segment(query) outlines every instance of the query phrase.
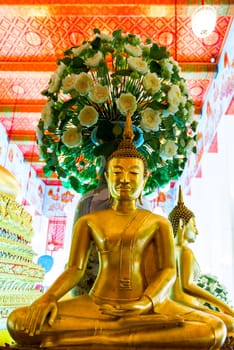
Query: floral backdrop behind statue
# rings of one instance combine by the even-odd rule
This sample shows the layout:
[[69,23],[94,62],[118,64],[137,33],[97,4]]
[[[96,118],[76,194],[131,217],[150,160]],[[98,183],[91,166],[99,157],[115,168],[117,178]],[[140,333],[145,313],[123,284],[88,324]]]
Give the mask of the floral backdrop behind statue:
[[135,137],[134,141],[138,150],[146,157],[149,173],[149,177],[145,187],[145,194],[151,193],[157,188],[162,187],[180,176],[191,152],[196,152],[196,131],[197,123],[194,117],[193,103],[189,96],[185,80],[176,61],[170,56],[165,47],[160,47],[148,38],[144,44],[139,36],[131,34],[123,34],[121,30],[116,30],[110,35],[102,33],[95,28],[93,38],[82,43],[82,45],[70,48],[64,53],[64,57],[58,59],[56,72],[52,75],[47,89],[41,93],[48,98],[44,107],[37,128],[37,140],[41,158],[45,160],[44,173],[48,176],[55,171],[65,187],[72,188],[76,191],[83,194],[99,185],[105,165],[105,160],[116,147],[121,139],[126,115],[130,113],[132,120]]

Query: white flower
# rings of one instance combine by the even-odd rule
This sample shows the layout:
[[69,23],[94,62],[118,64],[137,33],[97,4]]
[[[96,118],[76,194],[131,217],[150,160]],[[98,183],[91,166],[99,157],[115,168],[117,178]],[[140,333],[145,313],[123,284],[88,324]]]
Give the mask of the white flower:
[[179,110],[178,109],[180,103],[184,104],[186,101],[186,100],[185,96],[182,96],[180,89],[178,85],[172,85],[169,91],[168,92],[168,100],[169,106],[168,111],[174,113],[175,113]]
[[48,91],[50,93],[58,92],[59,91],[61,75],[62,77],[64,70],[66,66],[63,62],[60,62],[60,63],[55,73],[52,74],[49,82]]
[[91,67],[97,67],[101,61],[103,57],[102,53],[99,50],[94,56],[89,58],[84,61],[86,62],[84,62],[86,66]]
[[178,63],[179,62],[175,61],[171,56],[169,59],[169,60],[176,68],[179,74],[181,74],[181,68]]
[[93,81],[90,75],[84,72],[81,72],[79,75],[78,74],[74,80],[74,87],[77,92],[81,95],[85,95],[89,92],[93,85]]
[[77,78],[77,75],[76,74],[72,74],[67,76],[62,80],[62,86],[64,91],[67,92],[68,92],[74,89],[75,87],[76,82]]
[[187,122],[191,124],[192,122],[196,120],[196,118],[194,114],[194,106],[190,106],[188,110],[188,117]]
[[161,120],[159,111],[154,110],[150,108],[146,108],[141,114],[142,115],[141,124],[142,129],[146,131],[158,131]]
[[142,50],[140,46],[134,46],[130,44],[125,44],[124,47],[127,52],[128,53],[132,55],[133,56],[141,56],[142,54]]
[[63,132],[61,139],[64,144],[68,147],[71,148],[76,147],[80,145],[82,140],[82,134],[78,131],[76,127],[69,127],[68,129]]
[[127,115],[129,112],[131,116],[136,110],[137,108],[136,97],[130,93],[122,93],[119,99],[117,99],[117,106],[119,110],[122,115]]
[[62,76],[66,67],[66,65],[62,62],[60,62],[56,71],[60,78]]
[[128,60],[129,67],[133,70],[136,71],[141,74],[146,74],[148,71],[148,67],[147,63],[140,58],[138,57],[129,57]]
[[145,90],[149,93],[153,95],[153,94],[157,93],[160,89],[161,85],[160,80],[156,73],[150,73],[150,72],[146,74],[143,79],[143,85]]
[[190,152],[192,152],[194,147],[196,147],[196,143],[192,138],[188,143],[186,147],[187,153],[188,155],[192,153]]
[[163,63],[163,68],[167,68],[166,69],[171,75],[173,72],[173,62],[172,64],[171,60],[167,59],[165,59]]
[[184,94],[188,96],[189,96],[189,92],[186,84],[185,81],[181,80],[180,82],[180,86],[181,90],[183,93]]
[[94,107],[86,105],[80,112],[78,118],[82,126],[90,127],[97,123],[98,119],[98,113]]
[[164,159],[171,159],[176,155],[178,147],[175,142],[176,141],[168,140],[165,144],[161,145],[160,149],[161,151],[161,157]]
[[49,100],[44,106],[42,110],[41,117],[44,123],[44,129],[49,129],[47,128],[51,125],[53,118],[53,114],[52,107],[54,106],[54,102],[51,100]]
[[101,84],[97,84],[97,85],[93,87],[89,94],[89,98],[94,102],[99,104],[102,103],[106,102],[109,98],[109,93],[108,86],[102,86]]
[[50,79],[48,87],[48,91],[49,93],[53,93],[58,91],[60,86],[60,77],[57,72],[56,72],[52,74]]
[[110,42],[113,41],[113,37],[103,32],[99,33],[101,34],[96,34],[96,37],[100,37],[101,40]]
[[38,149],[39,159],[41,160],[45,160],[45,158],[43,150],[41,146],[44,144],[40,145],[39,145]]
[[75,56],[79,56],[86,50],[90,49],[91,47],[92,46],[88,43],[86,43],[80,46],[81,47],[72,48],[72,51]]

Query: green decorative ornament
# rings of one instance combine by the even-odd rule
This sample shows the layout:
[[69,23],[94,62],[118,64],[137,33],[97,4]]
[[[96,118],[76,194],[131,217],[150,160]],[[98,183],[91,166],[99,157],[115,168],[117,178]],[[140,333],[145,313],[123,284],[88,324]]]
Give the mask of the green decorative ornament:
[[[217,277],[209,274],[203,274],[199,276],[197,283],[198,286],[204,289],[212,294],[224,302],[230,305],[230,302],[228,298],[228,292],[225,286],[221,283],[219,281]],[[220,311],[218,308],[208,303],[204,304],[211,309],[211,310]]]
[[43,110],[37,128],[37,140],[41,158],[45,160],[44,173],[48,176],[55,171],[65,187],[72,188],[79,193],[83,194],[98,187],[107,158],[117,147],[121,139],[123,126],[127,114],[130,113],[135,131],[135,142],[139,151],[146,158],[150,174],[145,187],[145,194],[150,194],[157,188],[162,187],[173,179],[177,179],[182,173],[188,158],[191,152],[196,152],[196,132],[197,122],[194,116],[193,103],[189,96],[184,79],[181,74],[178,64],[165,49],[148,39],[144,44],[137,35],[129,34],[124,34],[119,30],[114,31],[111,36],[102,33],[95,28],[93,38],[84,42],[79,46],[70,48],[64,54],[63,58],[58,59],[56,72],[51,76],[48,87],[42,94],[48,98]]

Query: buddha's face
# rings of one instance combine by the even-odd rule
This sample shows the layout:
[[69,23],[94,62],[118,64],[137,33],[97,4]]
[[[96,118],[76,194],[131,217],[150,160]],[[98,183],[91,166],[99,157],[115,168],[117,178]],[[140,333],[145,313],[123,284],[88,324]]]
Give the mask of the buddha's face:
[[186,226],[184,234],[184,239],[191,243],[195,241],[198,234],[198,230],[196,226],[195,218],[194,217],[190,218],[190,219],[186,225]]
[[137,158],[132,158],[114,158],[109,161],[108,166],[108,171],[106,177],[108,184],[109,190],[111,195],[114,199],[125,200],[130,200],[137,199],[143,191],[145,181],[144,174],[144,165],[142,160]]

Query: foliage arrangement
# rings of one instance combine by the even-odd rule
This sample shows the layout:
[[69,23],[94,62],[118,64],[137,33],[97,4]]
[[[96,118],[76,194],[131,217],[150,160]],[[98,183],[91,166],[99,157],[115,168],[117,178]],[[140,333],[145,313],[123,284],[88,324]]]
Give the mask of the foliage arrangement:
[[[228,292],[225,286],[219,282],[217,277],[209,274],[202,274],[204,275],[200,275],[196,284],[209,292],[215,296],[220,299],[227,304],[229,304],[228,293]],[[220,311],[219,309],[214,306],[207,303],[205,305],[209,307],[209,308],[213,310]]]
[[110,35],[102,33],[96,28],[92,39],[84,42],[79,46],[70,48],[64,53],[64,57],[57,60],[57,70],[52,74],[46,90],[41,93],[48,98],[42,112],[37,128],[37,139],[41,158],[45,160],[44,173],[48,176],[55,171],[65,187],[71,188],[80,193],[84,193],[97,187],[108,155],[116,148],[122,136],[126,115],[130,112],[135,135],[135,142],[138,149],[146,158],[150,174],[145,189],[146,194],[153,192],[155,188],[164,186],[172,179],[176,179],[181,175],[190,153],[196,151],[196,131],[197,123],[194,117],[193,104],[189,96],[185,81],[181,74],[178,64],[170,55],[165,48],[159,46],[148,38],[144,44],[137,35],[129,34],[123,34],[121,30],[116,30]]

